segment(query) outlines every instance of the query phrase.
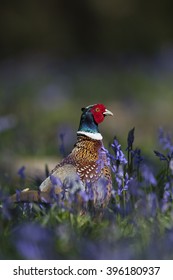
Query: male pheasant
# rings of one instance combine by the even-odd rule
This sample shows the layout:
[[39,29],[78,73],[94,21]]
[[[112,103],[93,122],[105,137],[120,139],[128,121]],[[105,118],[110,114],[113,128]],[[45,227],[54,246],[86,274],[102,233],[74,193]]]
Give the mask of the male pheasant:
[[51,202],[52,185],[54,188],[54,193],[58,195],[61,200],[67,200],[72,193],[78,192],[81,196],[81,200],[84,194],[87,194],[95,207],[98,208],[106,206],[109,201],[111,194],[112,186],[111,173],[105,149],[102,140],[102,136],[99,131],[98,126],[104,120],[105,116],[111,116],[114,114],[105,108],[104,104],[94,104],[82,109],[82,113],[79,128],[77,132],[77,141],[71,153],[58,164],[56,166],[52,171],[49,177],[44,180],[40,186],[38,192],[33,190],[19,193],[21,194],[11,196],[11,201],[15,202],[18,201],[44,201]]

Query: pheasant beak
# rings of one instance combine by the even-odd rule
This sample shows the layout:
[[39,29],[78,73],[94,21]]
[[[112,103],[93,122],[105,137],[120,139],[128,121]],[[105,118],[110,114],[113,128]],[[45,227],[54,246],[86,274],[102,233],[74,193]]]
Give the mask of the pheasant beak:
[[107,109],[105,109],[105,112],[104,110],[103,115],[108,116],[113,116],[113,113]]

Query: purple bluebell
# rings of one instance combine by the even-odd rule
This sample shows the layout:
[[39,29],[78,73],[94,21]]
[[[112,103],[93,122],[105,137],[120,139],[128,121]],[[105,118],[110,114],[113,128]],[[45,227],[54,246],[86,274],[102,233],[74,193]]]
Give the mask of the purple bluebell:
[[130,183],[133,178],[128,176],[130,175],[126,172],[124,178],[124,183],[123,190],[128,190],[129,186]]
[[132,156],[134,161],[134,165],[138,167],[139,167],[141,163],[142,163],[144,159],[142,155],[141,154],[141,150],[137,148],[135,150],[131,151]]
[[139,187],[139,182],[136,177],[131,177],[129,182],[128,185],[128,190],[130,195],[134,197],[139,197],[141,194],[141,189]]
[[55,254],[54,245],[54,236],[53,232],[48,229],[44,228],[40,225],[35,223],[29,223],[25,224],[22,224],[13,230],[13,237],[12,235],[13,244],[15,247],[19,255],[20,256],[25,259],[50,259],[54,258]]
[[141,174],[142,176],[145,181],[146,182],[154,186],[158,185],[157,184],[157,181],[153,173],[149,167],[145,164],[143,164],[141,168]]
[[23,166],[17,171],[19,172],[17,172],[21,179],[24,180],[26,177],[25,172],[26,168],[27,167]]
[[156,194],[157,193],[152,192],[148,194],[147,195],[147,207],[148,215],[151,216],[155,216],[159,207],[158,198]]
[[128,145],[126,150],[130,151],[131,149],[132,151],[132,148],[134,140],[134,135],[135,127],[129,131],[127,139],[127,145]]
[[159,142],[163,150],[170,150],[168,151],[173,152],[173,144],[171,139],[171,135],[168,133],[166,134],[163,129],[164,128],[160,128],[159,131]]
[[52,175],[50,175],[50,180],[52,184],[52,186],[50,190],[50,197],[54,199],[57,203],[59,203],[60,197],[60,195],[55,192],[55,189],[58,188],[62,187],[62,183],[60,179],[59,178]]
[[[80,197],[84,203],[87,203],[90,201],[93,201],[94,197],[93,188],[92,190],[92,185],[89,181],[88,183],[86,183],[85,191],[84,189],[80,189],[77,193],[78,197],[77,195],[77,198],[80,202]],[[86,209],[88,209],[87,205],[89,204],[87,204],[85,205]],[[84,205],[83,203],[83,208],[84,206]]]
[[114,154],[116,156],[111,156],[111,159],[115,159],[113,160],[118,161],[119,165],[120,164],[126,165],[127,164],[127,160],[124,154],[121,149],[121,146],[116,138],[114,138],[114,140],[112,144],[111,143],[112,150],[113,148]]
[[123,175],[122,171],[118,173],[115,179],[118,187],[118,195],[122,195],[122,192],[125,191],[127,192],[129,190],[129,186],[132,180],[133,180],[132,176],[131,178],[127,172],[124,174]]
[[96,162],[98,166],[97,168],[97,172],[100,172],[102,168],[106,167],[105,166],[105,163],[103,159],[107,157],[107,165],[111,166],[110,165],[110,155],[108,151],[105,147],[102,146],[100,150],[99,149],[98,158]]
[[88,202],[90,200],[90,196],[89,195],[86,191],[82,190],[79,191],[79,196],[81,197],[84,202]]
[[164,187],[164,191],[163,195],[161,208],[163,212],[167,211],[170,206],[170,202],[171,204],[173,200],[173,188],[171,186],[170,182],[166,182]]
[[19,202],[20,202],[20,198],[21,190],[17,189],[16,190],[16,201]]
[[162,161],[168,161],[168,158],[163,154],[155,150],[154,151],[155,155]]
[[59,178],[52,175],[50,175],[50,180],[53,186],[57,186],[61,187],[62,186],[62,182]]

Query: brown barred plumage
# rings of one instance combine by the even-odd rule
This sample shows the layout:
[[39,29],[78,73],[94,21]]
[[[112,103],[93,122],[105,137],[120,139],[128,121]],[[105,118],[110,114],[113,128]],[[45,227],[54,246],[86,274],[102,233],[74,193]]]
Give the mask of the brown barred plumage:
[[[78,177],[81,182],[78,186],[85,190],[87,183],[90,183],[94,193],[94,197],[93,198],[95,206],[105,206],[109,200],[111,193],[112,184],[110,168],[108,164],[106,153],[104,149],[102,141],[98,140],[94,140],[86,136],[78,136],[77,141],[74,148],[70,154],[60,163],[53,169],[51,173],[54,177],[58,178],[65,184],[71,179],[71,181],[75,181]],[[46,192],[50,190],[52,186],[51,178],[49,177],[41,184],[40,189],[42,192]],[[99,191],[99,187],[103,194],[101,195]],[[105,191],[101,189],[105,187]],[[104,181],[101,179],[105,179]],[[56,193],[56,187],[55,190]]]

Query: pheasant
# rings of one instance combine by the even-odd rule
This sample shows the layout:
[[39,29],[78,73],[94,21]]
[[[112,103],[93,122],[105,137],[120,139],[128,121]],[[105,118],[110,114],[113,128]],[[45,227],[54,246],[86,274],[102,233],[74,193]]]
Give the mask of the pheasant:
[[59,163],[55,167],[52,171],[49,177],[46,178],[41,184],[38,191],[31,190],[23,192],[23,191],[18,194],[11,196],[11,202],[23,201],[30,202],[30,201],[39,202],[51,202],[52,198],[51,199],[52,187],[53,187],[54,194],[59,196],[61,201],[68,200],[71,194],[80,193],[80,200],[86,200],[86,195],[88,195],[88,199],[92,200],[95,207],[104,207],[108,204],[111,194],[112,186],[111,173],[106,152],[102,141],[103,137],[99,131],[98,125],[104,121],[105,116],[113,116],[113,113],[107,109],[103,104],[94,104],[83,108],[78,131],[77,132],[77,141],[71,153]]

